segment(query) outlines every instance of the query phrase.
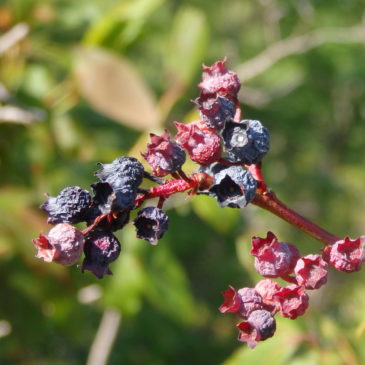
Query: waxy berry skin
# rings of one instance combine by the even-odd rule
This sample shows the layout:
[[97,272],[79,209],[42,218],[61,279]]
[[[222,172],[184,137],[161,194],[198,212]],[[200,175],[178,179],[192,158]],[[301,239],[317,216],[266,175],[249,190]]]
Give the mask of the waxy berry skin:
[[71,223],[73,224],[85,221],[87,220],[88,212],[91,202],[91,197],[89,192],[77,186],[72,186],[64,188],[56,197],[48,196],[47,200],[39,207],[49,215],[48,223],[52,224],[63,223]]
[[82,271],[87,270],[92,272],[96,277],[101,278],[105,275],[111,275],[112,273],[108,265],[117,259],[121,250],[121,246],[118,240],[111,232],[97,230],[93,230],[87,235],[85,239],[84,251],[85,257],[83,262],[80,267]]
[[137,216],[133,222],[136,228],[137,233],[137,237],[143,239],[147,240],[151,245],[157,245],[158,241],[164,234],[168,228],[168,217],[162,209],[155,207],[150,206],[144,208],[139,211]]
[[270,137],[267,129],[262,125],[260,121],[254,120],[243,120],[240,122],[227,122],[222,132],[222,136],[224,143],[224,148],[228,155],[228,159],[232,162],[248,164],[259,163],[269,150]]
[[[210,195],[215,197],[221,207],[242,208],[246,206],[255,196],[257,185],[256,181],[248,171],[238,166],[231,166],[217,172],[214,176],[215,182],[209,190]],[[217,165],[216,169],[220,169]]]
[[54,226],[47,235],[40,234],[39,238],[33,239],[34,247],[38,249],[37,258],[43,258],[45,262],[55,262],[67,266],[75,264],[81,257],[85,241],[82,233],[74,227],[66,223],[61,223]]

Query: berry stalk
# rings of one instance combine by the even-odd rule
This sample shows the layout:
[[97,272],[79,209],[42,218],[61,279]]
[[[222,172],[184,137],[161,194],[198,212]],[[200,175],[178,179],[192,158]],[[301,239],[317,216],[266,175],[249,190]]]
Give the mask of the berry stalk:
[[276,197],[275,193],[268,191],[262,193],[258,192],[251,203],[269,211],[279,217],[321,242],[325,245],[333,245],[335,242],[340,240],[340,238],[334,235],[323,229],[309,220],[305,218],[287,206]]

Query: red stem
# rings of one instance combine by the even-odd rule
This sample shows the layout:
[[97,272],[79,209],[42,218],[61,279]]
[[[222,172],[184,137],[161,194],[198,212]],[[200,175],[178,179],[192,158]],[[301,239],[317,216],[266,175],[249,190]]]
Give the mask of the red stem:
[[340,239],[340,238],[326,231],[317,225],[305,218],[288,207],[284,203],[279,200],[273,192],[268,192],[268,191],[262,194],[258,193],[253,200],[252,203],[271,212],[304,232],[308,234],[325,245],[331,245]]

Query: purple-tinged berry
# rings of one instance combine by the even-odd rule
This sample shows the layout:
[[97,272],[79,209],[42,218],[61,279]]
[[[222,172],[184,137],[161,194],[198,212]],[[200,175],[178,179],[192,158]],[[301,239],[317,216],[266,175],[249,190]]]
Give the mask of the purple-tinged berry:
[[316,255],[312,254],[300,258],[297,262],[294,270],[296,277],[297,283],[303,286],[307,289],[317,289],[324,285],[327,281],[328,270],[327,269],[328,265],[323,259],[321,255]]
[[144,174],[144,168],[142,164],[135,158],[127,156],[123,156],[115,159],[112,163],[106,164],[99,163],[101,169],[95,172],[94,175],[104,182],[107,182],[115,189],[121,188],[123,186],[127,183],[132,184],[137,188],[142,182]]
[[234,100],[237,98],[237,94],[241,86],[240,80],[235,72],[227,70],[226,65],[226,60],[224,60],[215,62],[212,66],[203,66],[202,82],[198,85],[200,89],[202,89],[204,93],[216,93],[221,96],[228,97]]
[[349,273],[354,272],[360,270],[365,259],[365,252],[364,248],[365,240],[365,236],[361,236],[353,240],[349,237],[345,237],[345,239],[337,241],[333,245],[325,247],[323,251],[323,259],[338,270]]
[[133,222],[136,228],[137,236],[138,238],[147,240],[151,245],[157,245],[158,241],[164,234],[168,228],[168,217],[162,209],[155,207],[150,206],[144,208],[139,211],[137,216]]
[[109,268],[109,264],[116,260],[120,254],[121,248],[119,241],[112,233],[105,231],[93,230],[86,236],[84,248],[85,257],[81,267],[82,272],[85,270],[91,271],[96,277],[101,278],[105,275],[111,275],[112,273]]
[[[256,193],[257,183],[256,181],[248,171],[238,166],[230,166],[214,174],[215,182],[209,190],[209,193],[216,198],[221,207],[242,208],[246,206],[254,197]],[[220,170],[219,165],[214,168]]]
[[163,135],[159,136],[151,133],[150,135],[151,141],[147,146],[147,152],[142,155],[146,160],[151,167],[153,174],[158,177],[162,177],[179,170],[184,163],[186,159],[186,157],[184,149],[171,139],[168,131],[165,131]]
[[255,257],[255,267],[259,274],[265,277],[272,278],[284,276],[292,272],[300,255],[298,249],[292,244],[284,242],[279,242],[275,235],[269,231],[266,238],[252,237],[252,247],[250,254]]
[[188,151],[189,156],[191,160],[201,165],[209,165],[216,161],[220,158],[222,149],[221,148],[220,137],[212,131],[206,128],[202,128],[201,123],[197,122],[186,124],[175,122],[175,125],[178,131],[177,135],[175,137],[176,142]]
[[228,151],[228,157],[230,161],[237,163],[251,164],[260,162],[269,150],[269,145],[270,137],[267,129],[257,120],[243,120],[240,122],[227,122],[222,132],[222,136],[224,143],[224,148],[227,153]]
[[261,309],[263,309],[263,303],[262,298],[260,295],[254,288],[245,287],[240,289],[237,292],[240,299],[240,306],[238,310],[238,315],[242,317],[243,318],[248,318],[251,313],[252,312]]
[[224,128],[226,122],[230,121],[234,118],[236,109],[234,103],[230,99],[220,96],[218,96],[214,93],[212,94],[201,92],[200,96],[194,101],[199,107],[201,119],[205,123],[207,127],[214,129],[218,131]]
[[82,254],[85,240],[83,234],[73,226],[65,223],[60,223],[52,228],[47,235],[40,234],[38,238],[33,239],[34,246],[38,251],[36,258],[42,258],[46,262],[55,262],[67,266],[74,264],[79,260]]
[[250,348],[254,348],[259,341],[263,341],[273,336],[276,330],[276,323],[275,319],[271,314],[271,313],[265,310],[256,310],[251,313],[247,320],[242,322],[237,325],[237,327],[240,331],[239,333],[238,340],[242,342],[246,342]]
[[77,186],[65,187],[56,197],[48,196],[47,200],[39,207],[49,215],[48,223],[52,224],[63,223],[70,223],[75,224],[87,220],[87,218],[91,201],[91,197],[88,191],[84,190]]

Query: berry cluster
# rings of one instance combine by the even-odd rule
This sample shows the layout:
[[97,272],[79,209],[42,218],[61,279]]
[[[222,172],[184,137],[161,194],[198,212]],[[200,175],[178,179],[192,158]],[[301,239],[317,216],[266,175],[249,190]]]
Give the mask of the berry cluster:
[[[173,194],[186,192],[190,195],[206,194],[217,200],[219,207],[242,208],[251,203],[268,210],[292,224],[326,245],[321,255],[317,254],[302,257],[294,244],[279,242],[273,233],[269,232],[266,238],[253,237],[251,253],[255,258],[255,269],[266,279],[261,281],[253,288],[242,288],[237,291],[232,287],[223,292],[225,302],[220,308],[221,313],[232,312],[244,320],[237,325],[239,332],[239,340],[245,342],[251,347],[273,335],[276,329],[275,314],[294,319],[304,313],[308,306],[307,290],[317,289],[326,283],[328,264],[343,272],[352,272],[360,269],[365,257],[365,236],[352,240],[347,237],[343,240],[325,231],[284,205],[267,186],[262,175],[261,162],[269,149],[269,132],[258,120],[242,119],[238,95],[241,84],[236,74],[225,67],[226,60],[221,60],[209,67],[203,66],[203,79],[199,85],[200,95],[195,101],[200,113],[200,119],[187,124],[175,122],[177,133],[173,138],[166,129],[162,135],[150,134],[150,141],[147,145],[147,151],[141,154],[151,168],[151,173],[147,172],[141,162],[130,156],[119,157],[110,163],[100,163],[100,168],[93,174],[99,181],[91,183],[91,193],[77,186],[66,187],[55,197],[47,196],[47,200],[39,207],[48,214],[48,222],[54,226],[47,235],[41,234],[33,241],[38,257],[47,262],[54,262],[64,265],[74,265],[85,255],[80,267],[82,272],[88,270],[99,278],[112,274],[109,265],[119,257],[121,246],[114,232],[123,228],[130,220],[131,211],[137,211],[131,223],[135,226],[136,236],[155,246],[168,229],[169,219],[163,209],[164,202]],[[182,169],[187,156],[198,165],[196,171],[188,176]],[[288,286],[282,287],[271,278],[280,278],[288,282]],[[146,201],[156,198],[157,204],[141,207]],[[73,224],[86,223],[86,228],[80,232]],[[155,184],[147,189],[143,185],[145,178]]]

